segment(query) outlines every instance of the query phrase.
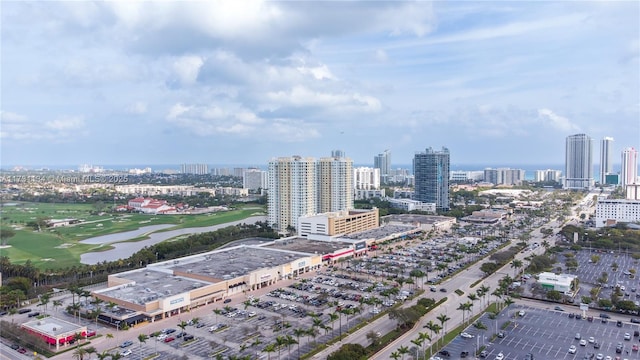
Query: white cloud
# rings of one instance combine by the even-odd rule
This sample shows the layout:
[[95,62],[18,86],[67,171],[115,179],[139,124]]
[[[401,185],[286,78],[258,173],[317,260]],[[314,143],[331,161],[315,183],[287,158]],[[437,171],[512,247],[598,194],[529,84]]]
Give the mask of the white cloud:
[[381,108],[381,104],[379,100],[371,96],[361,95],[357,93],[347,93],[339,94],[327,92],[315,91],[303,86],[294,86],[291,90],[287,91],[267,92],[267,98],[278,104],[286,106],[301,107],[321,107],[330,111],[342,111],[347,110],[351,111],[372,112],[378,112]]
[[568,132],[579,131],[579,126],[572,123],[569,119],[554,113],[552,110],[544,108],[538,109],[538,113],[539,119],[543,121],[546,124],[556,129],[564,132]]
[[139,101],[131,104],[126,107],[125,111],[128,113],[136,115],[141,115],[147,113],[147,104],[144,102]]
[[27,120],[27,117],[23,115],[11,112],[5,111],[0,111],[0,120],[1,120],[3,124],[12,123],[18,123],[23,122]]
[[197,79],[200,69],[204,63],[204,60],[199,56],[191,55],[193,56],[183,56],[176,60],[173,64],[173,69],[178,78],[179,82],[183,85],[191,85],[195,83]]
[[76,117],[65,116],[60,118],[50,121],[45,122],[45,126],[50,129],[61,131],[74,130],[80,129],[80,128],[84,127],[84,119],[78,116]]
[[0,115],[2,123],[0,133],[0,137],[5,139],[22,140],[28,141],[31,140],[47,140],[57,142],[63,142],[70,141],[70,135],[79,131],[84,131],[85,125],[84,120],[82,116],[62,116],[53,120],[45,121],[36,121],[24,115],[15,113],[2,111]]

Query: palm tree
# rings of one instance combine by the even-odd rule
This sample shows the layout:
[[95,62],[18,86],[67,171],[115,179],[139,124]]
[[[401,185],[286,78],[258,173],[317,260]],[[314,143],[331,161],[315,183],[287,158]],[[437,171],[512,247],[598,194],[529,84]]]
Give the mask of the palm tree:
[[287,344],[286,338],[283,336],[277,336],[275,340],[276,340],[276,345],[278,349],[278,357],[280,360],[280,355],[282,346]]
[[298,358],[300,358],[300,337],[305,335],[306,334],[306,330],[302,328],[297,328],[293,330],[293,332],[297,339],[298,349]]
[[436,317],[439,321],[443,330],[444,333],[446,333],[446,324],[451,318],[446,315],[445,313],[441,313]]
[[[430,336],[425,332],[420,332],[418,333],[419,339],[421,339],[423,343],[423,347],[421,349],[424,356],[424,343],[427,341],[431,342],[430,341],[432,340]],[[429,356],[431,355],[430,353]]]
[[218,314],[219,316],[222,312],[222,310],[218,309],[213,309],[214,314],[215,312],[216,318],[216,324],[218,321]]
[[188,324],[187,322],[183,320],[184,321],[182,321],[178,324],[177,325],[181,330],[184,333],[185,328],[189,325]]
[[399,353],[394,351],[390,355],[391,358],[395,360],[397,360],[402,356]]
[[[423,344],[424,340],[419,337],[418,338],[410,340],[411,342],[419,348],[421,349]],[[417,359],[421,358],[420,357],[418,354]]]
[[[479,320],[472,325],[477,329],[483,331],[483,333],[489,328],[483,323]],[[484,343],[483,344],[484,346]]]
[[521,267],[523,266],[523,262],[521,260],[515,259],[511,262],[511,267],[514,268],[514,277],[518,276],[517,275],[517,270]]
[[[490,286],[484,285],[483,283],[479,289],[482,293],[484,297],[485,297],[490,294],[490,290],[491,290]],[[485,305],[483,306],[488,306],[488,303],[485,298]]]
[[99,360],[105,360],[111,356],[110,352],[109,354],[106,350],[101,353],[97,353],[96,355],[98,359]]
[[99,316],[102,314],[102,310],[100,308],[96,307],[97,308],[90,313],[91,317],[95,319],[96,329],[96,331],[98,326],[97,324]]
[[74,351],[73,353],[73,357],[74,359],[83,360],[85,355],[87,354],[86,350],[83,348],[78,346]]
[[455,310],[459,310],[463,312],[463,326],[465,323],[465,316],[467,311],[470,311],[472,305],[470,302],[466,302],[464,303],[460,303],[458,308]]
[[[507,297],[504,302],[505,304],[505,308],[507,308],[512,304],[516,302],[512,299],[513,298]],[[508,316],[510,317],[509,314]]]
[[63,304],[62,300],[55,300],[52,302],[54,309],[54,311],[57,312],[57,308],[58,308],[63,305]]
[[424,328],[426,328],[431,331],[432,338],[435,332],[435,328],[436,330],[437,324],[432,320],[430,320],[425,326],[424,324]]
[[292,335],[287,334],[285,338],[286,343],[285,344],[287,347],[288,351],[288,355],[290,358],[290,349],[291,345],[298,344],[298,341],[291,336]]
[[398,349],[399,354],[401,354],[402,358],[403,359],[404,359],[404,355],[408,353],[409,351],[408,347],[406,346],[400,346]]
[[331,324],[332,330],[332,335],[333,337],[334,329],[334,325],[335,321],[339,319],[340,317],[341,316],[335,313],[329,313],[330,320],[329,318],[329,320]]
[[140,359],[142,359],[142,344],[147,342],[146,341],[150,338],[145,334],[142,333],[138,335],[138,339],[140,344]]
[[261,350],[267,353],[267,359],[270,360],[271,360],[271,354],[272,352],[276,352],[276,344],[272,343],[266,346]]
[[115,352],[110,354],[110,359],[113,360],[118,360],[122,358],[124,356],[119,352]]
[[471,301],[471,307],[470,309],[472,315],[473,313],[473,302],[477,300],[478,300],[478,296],[476,294],[472,293],[467,296]]
[[44,310],[45,315],[47,310],[47,305],[49,302],[51,298],[51,294],[50,293],[47,293],[40,295],[40,303],[39,305],[43,306]]

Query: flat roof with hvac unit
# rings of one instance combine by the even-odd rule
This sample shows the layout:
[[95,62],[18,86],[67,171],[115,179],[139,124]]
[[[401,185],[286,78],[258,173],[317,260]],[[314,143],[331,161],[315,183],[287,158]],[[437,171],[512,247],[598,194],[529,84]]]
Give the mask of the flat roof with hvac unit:
[[29,332],[39,336],[50,345],[55,345],[58,350],[59,346],[73,341],[77,333],[83,336],[87,336],[87,327],[75,324],[53,317],[46,317],[46,318],[30,321],[21,325],[22,328]]

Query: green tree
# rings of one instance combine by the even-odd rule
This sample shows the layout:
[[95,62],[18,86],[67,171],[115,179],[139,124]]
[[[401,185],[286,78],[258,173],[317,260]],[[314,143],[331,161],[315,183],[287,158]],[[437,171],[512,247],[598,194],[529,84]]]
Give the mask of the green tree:
[[145,342],[150,338],[145,334],[142,333],[138,335],[138,338],[140,346],[140,359],[142,359],[142,355],[143,355],[142,351],[142,347],[143,343],[147,343]]
[[562,295],[559,291],[555,290],[548,290],[546,294],[546,298],[553,301],[559,301],[562,299]]
[[11,237],[15,236],[16,232],[11,229],[7,228],[0,228],[0,243],[2,246],[6,246],[8,241]]

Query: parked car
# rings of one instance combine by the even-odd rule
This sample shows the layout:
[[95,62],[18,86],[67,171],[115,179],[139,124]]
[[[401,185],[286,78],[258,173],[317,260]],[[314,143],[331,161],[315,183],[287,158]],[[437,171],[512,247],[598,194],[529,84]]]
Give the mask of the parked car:
[[18,314],[24,314],[32,311],[33,310],[28,308],[24,308],[19,310],[18,309]]
[[488,352],[485,350],[484,350],[480,352],[479,357],[482,358],[486,358],[488,356]]
[[12,348],[10,349],[17,350],[21,347],[17,344],[13,344],[10,346]]
[[24,348],[21,348],[17,350],[19,353],[24,354],[28,351]]
[[174,341],[176,339],[173,337],[168,337],[164,339],[164,342],[167,343]]
[[128,340],[124,342],[120,345],[121,348],[125,348],[129,346],[133,345],[133,342],[129,340]]
[[556,306],[555,305],[554,310],[559,311],[564,311],[564,310],[563,308],[559,306]]
[[469,339],[469,338],[473,338],[474,336],[466,332],[462,332],[460,335],[461,337]]
[[132,354],[132,350],[130,349],[128,349],[120,353],[121,356],[127,356]]
[[185,341],[193,340],[194,339],[194,335],[190,334],[188,334],[184,336],[183,339]]
[[617,328],[618,327],[622,327],[623,325],[622,321],[618,320],[616,323]]
[[571,345],[568,350],[569,353],[571,354],[575,354],[577,350],[576,346],[575,345]]
[[504,355],[501,351],[495,358],[495,360],[504,360]]
[[439,353],[440,355],[447,356],[447,357],[451,356],[451,353],[447,350],[441,350]]
[[32,312],[28,314],[29,319],[30,318],[39,316],[41,314],[38,312]]
[[226,303],[224,304],[229,303],[232,302],[230,301],[232,300],[228,298],[224,300],[223,303]]

